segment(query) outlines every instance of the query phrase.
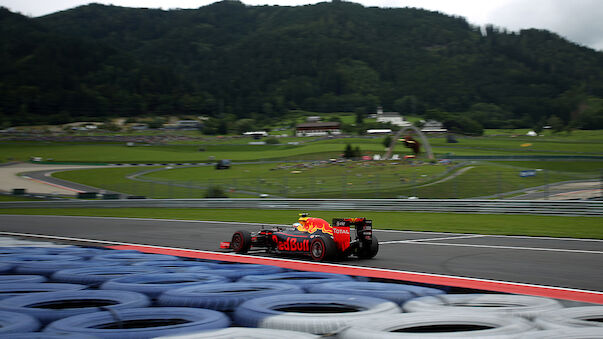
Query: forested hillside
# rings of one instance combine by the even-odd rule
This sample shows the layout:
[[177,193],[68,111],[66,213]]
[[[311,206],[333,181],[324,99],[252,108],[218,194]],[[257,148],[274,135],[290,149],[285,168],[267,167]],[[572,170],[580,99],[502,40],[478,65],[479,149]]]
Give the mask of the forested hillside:
[[32,19],[0,7],[0,125],[66,122],[75,119],[151,115],[233,115],[239,117],[277,117],[292,109],[326,112],[343,111],[374,112],[377,106],[407,114],[419,115],[485,128],[530,127],[544,124],[554,116],[564,124],[579,128],[603,128],[603,53],[576,45],[551,32],[540,30],[529,30],[513,33],[489,27],[483,32],[460,18],[429,11],[409,8],[391,9],[369,7],[339,1],[296,7],[266,6],[247,6],[237,1],[224,1],[192,10],[136,9],[93,4]]

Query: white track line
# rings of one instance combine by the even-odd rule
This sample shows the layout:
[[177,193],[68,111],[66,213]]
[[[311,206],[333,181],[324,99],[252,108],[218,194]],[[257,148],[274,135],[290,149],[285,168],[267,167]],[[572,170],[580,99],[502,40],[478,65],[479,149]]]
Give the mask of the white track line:
[[487,237],[487,235],[465,235],[463,236],[455,236],[436,238],[413,239],[409,240],[395,241],[389,241],[379,242],[379,244],[388,244],[404,242],[404,243],[409,242],[437,241],[442,240],[466,239],[469,238]]
[[443,246],[464,247],[489,248],[490,249],[501,249],[524,250],[537,251],[560,252],[578,253],[597,254],[603,254],[603,251],[581,250],[565,249],[543,248],[525,247],[507,246],[487,245],[465,244],[442,243],[438,243],[426,241],[406,240],[401,240],[399,241],[395,241],[379,242],[379,244],[404,244],[427,245]]

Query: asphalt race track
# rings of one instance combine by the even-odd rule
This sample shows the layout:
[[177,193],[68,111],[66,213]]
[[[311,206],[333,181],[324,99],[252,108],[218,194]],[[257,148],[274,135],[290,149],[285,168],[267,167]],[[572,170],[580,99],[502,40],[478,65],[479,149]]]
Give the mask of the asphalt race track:
[[[497,236],[426,232],[413,232],[374,230],[380,242],[380,252],[374,259],[366,260],[348,259],[341,264],[346,265],[435,274],[549,286],[598,292],[603,292],[603,240],[590,240],[509,236]],[[84,217],[0,215],[0,231],[124,243],[210,251],[220,251],[219,242],[229,240],[233,232],[239,229],[257,230],[260,225],[219,222]],[[263,252],[255,255],[266,256]]]

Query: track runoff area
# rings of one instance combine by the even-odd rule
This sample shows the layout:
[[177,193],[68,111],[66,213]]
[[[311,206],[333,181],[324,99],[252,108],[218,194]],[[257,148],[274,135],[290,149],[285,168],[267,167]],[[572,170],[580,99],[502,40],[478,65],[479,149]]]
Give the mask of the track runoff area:
[[447,286],[452,287],[495,292],[537,296],[597,304],[603,304],[603,292],[530,284],[493,280],[462,277],[456,276],[415,272],[329,263],[323,263],[301,260],[258,256],[179,248],[87,239],[11,232],[0,232],[1,235],[31,237],[52,240],[94,244],[117,250],[135,250],[146,253],[163,254],[189,258],[269,265],[296,270],[333,273],[374,278],[387,279],[413,283]]

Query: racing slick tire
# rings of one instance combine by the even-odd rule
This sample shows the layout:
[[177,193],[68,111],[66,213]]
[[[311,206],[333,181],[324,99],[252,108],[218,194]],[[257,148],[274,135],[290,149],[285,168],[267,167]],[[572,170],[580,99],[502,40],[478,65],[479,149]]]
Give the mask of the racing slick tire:
[[309,339],[314,338],[316,339],[321,338],[320,336],[302,332],[294,331],[270,329],[258,328],[249,328],[231,327],[223,329],[206,331],[181,335],[155,338],[156,339],[202,339],[206,338],[217,339],[238,339],[242,338],[249,339],[284,338],[291,339]]
[[43,324],[47,324],[53,321],[67,317],[80,314],[94,312],[104,309],[116,310],[129,308],[142,307],[147,307],[151,302],[149,298],[143,294],[139,293],[126,291],[80,290],[68,290],[62,291],[37,293],[12,297],[0,301],[0,310],[15,312],[26,314],[34,317]]
[[519,335],[535,329],[533,324],[523,318],[508,316],[500,316],[491,314],[469,313],[464,312],[458,313],[445,313],[417,312],[385,315],[381,317],[375,317],[360,320],[349,325],[352,325],[338,334],[338,338],[348,339],[429,338],[463,338],[467,337],[480,338],[515,338]]
[[65,318],[51,323],[43,331],[47,333],[79,333],[86,334],[101,338],[153,338],[161,336],[175,335],[229,327],[230,321],[224,313],[213,310],[175,307],[146,307],[144,308],[134,308],[88,313]]
[[234,252],[243,254],[248,252],[251,247],[251,235],[249,231],[243,230],[239,230],[234,233],[231,240],[231,247],[234,251]]
[[233,317],[235,324],[247,327],[253,327],[300,331],[316,334],[330,334],[338,331],[362,319],[369,317],[378,317],[402,312],[395,303],[383,299],[365,296],[351,296],[340,294],[292,294],[284,296],[280,295],[256,298],[244,302],[235,310]]
[[34,331],[38,330],[41,324],[33,317],[22,313],[2,311],[0,309],[0,334],[14,333]]
[[533,320],[536,325],[544,330],[551,329],[574,327],[599,327],[600,330],[603,331],[603,306],[583,306],[579,307],[574,307],[559,309],[541,313]]
[[317,236],[311,240],[310,245],[310,254],[311,258],[315,261],[322,261],[329,260],[335,257],[336,253],[336,246],[334,240],[329,237]]
[[225,312],[234,310],[237,306],[246,301],[254,298],[277,295],[299,294],[304,293],[303,289],[296,285],[282,283],[260,282],[251,282],[249,283],[238,282],[234,283],[219,283],[186,287],[165,291],[159,298],[157,303],[161,306],[169,306],[190,307],[211,309]]
[[431,312],[448,312],[452,313],[461,312],[475,312],[491,314],[520,316],[526,318],[531,319],[543,312],[562,308],[562,306],[557,300],[548,298],[520,295],[490,294],[446,294],[442,295],[430,296],[413,299],[407,302],[403,306],[404,312],[420,312],[424,311]]
[[358,250],[358,257],[361,259],[370,259],[376,256],[377,252],[378,254],[379,246],[378,239],[373,234],[371,242],[370,247],[362,247],[364,248]]

